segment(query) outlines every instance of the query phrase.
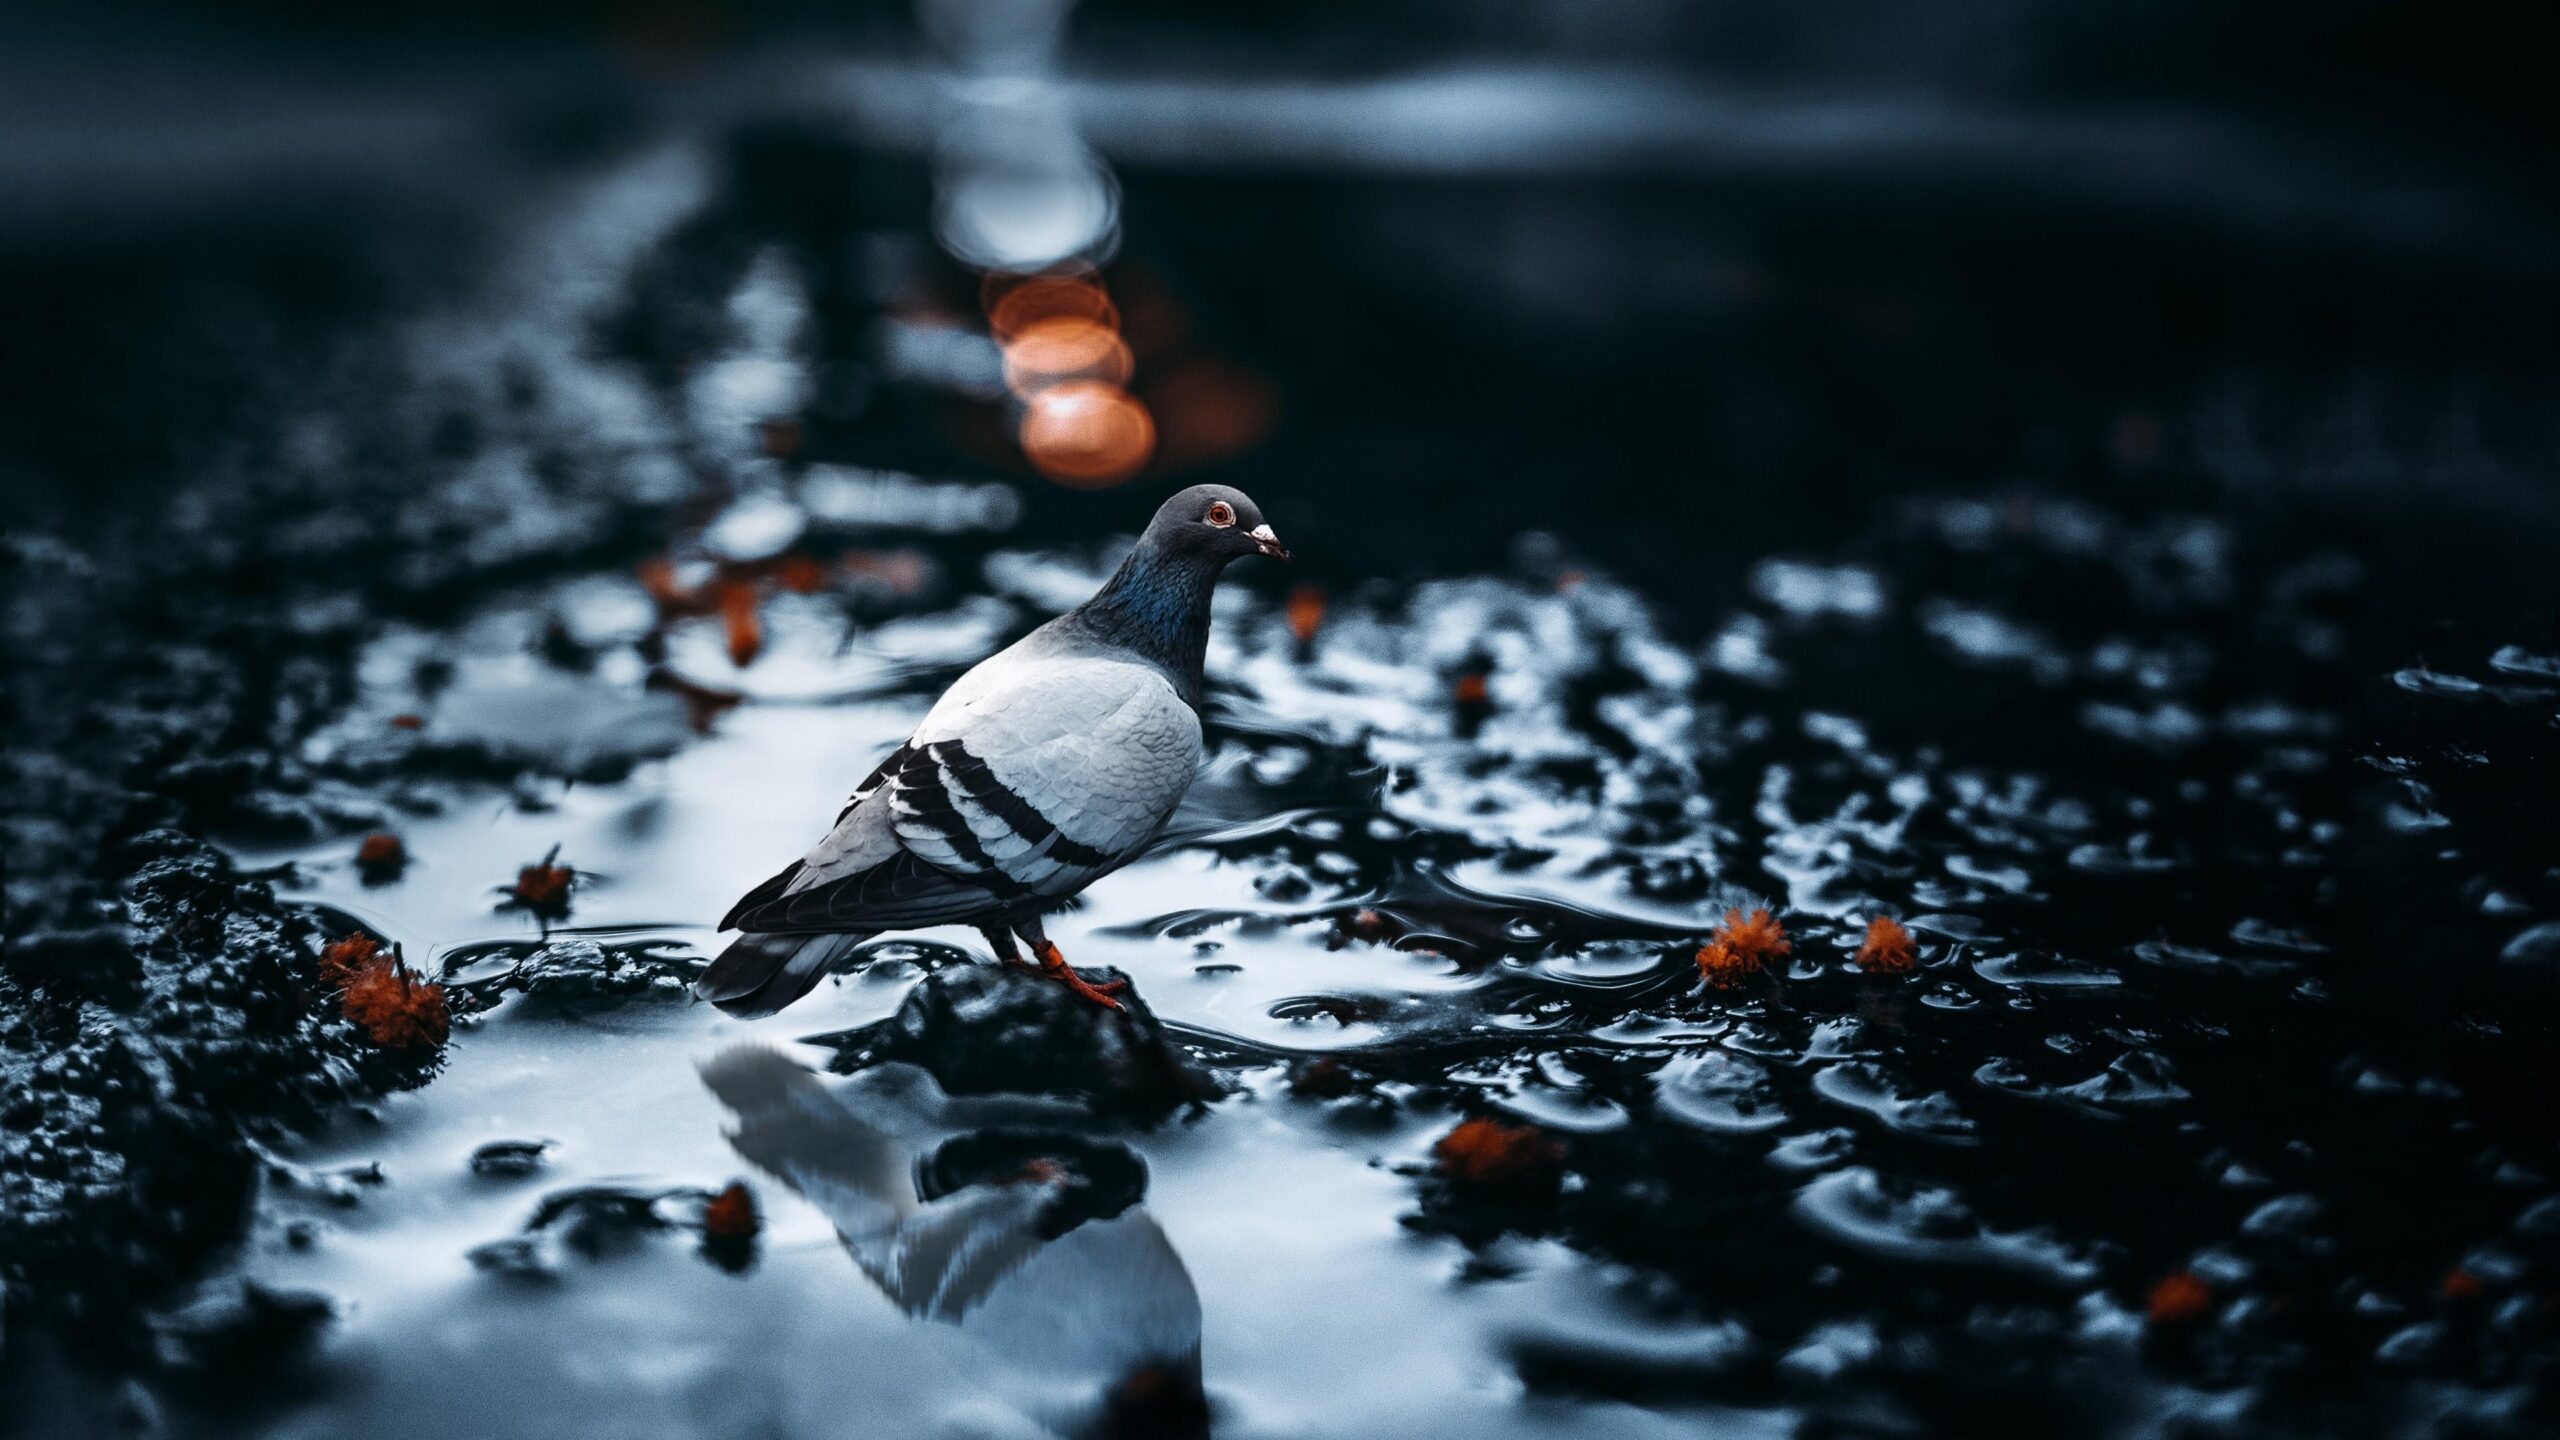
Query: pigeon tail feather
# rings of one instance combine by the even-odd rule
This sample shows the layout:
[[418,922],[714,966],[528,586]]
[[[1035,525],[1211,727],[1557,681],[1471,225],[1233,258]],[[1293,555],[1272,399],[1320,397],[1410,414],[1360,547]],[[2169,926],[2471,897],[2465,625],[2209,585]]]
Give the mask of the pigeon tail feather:
[[742,1019],[773,1014],[807,994],[854,947],[871,937],[867,931],[823,934],[789,933],[757,933],[742,935],[711,963],[694,985],[695,995]]

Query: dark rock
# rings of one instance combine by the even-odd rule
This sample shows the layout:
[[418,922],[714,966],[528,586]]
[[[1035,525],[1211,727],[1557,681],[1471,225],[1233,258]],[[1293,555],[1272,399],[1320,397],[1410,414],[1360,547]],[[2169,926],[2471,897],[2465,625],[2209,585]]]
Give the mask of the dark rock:
[[465,1008],[475,1012],[491,1005],[504,993],[518,991],[533,999],[570,1010],[590,1003],[609,1005],[651,992],[683,994],[699,961],[666,941],[637,941],[605,944],[580,937],[529,947],[518,941],[460,948],[447,958],[441,982],[458,994]]
[[2560,922],[2544,922],[2521,931],[2505,944],[2500,953],[2501,960],[2507,964],[2528,967],[2546,971],[2560,969]]
[[555,1267],[541,1236],[523,1235],[510,1237],[478,1246],[467,1252],[473,1266],[488,1274],[525,1283],[551,1282],[557,1278]]
[[612,1186],[587,1186],[547,1194],[527,1228],[529,1233],[541,1234],[583,1257],[595,1259],[634,1250],[649,1236],[670,1229],[671,1221],[657,1208],[665,1196],[658,1192],[643,1192]]
[[[866,1060],[905,1060],[926,1069],[952,1094],[1035,1093],[1073,1096],[1102,1112],[1151,1123],[1186,1103],[1211,1099],[1222,1093],[1215,1080],[1175,1047],[1133,986],[1116,994],[1125,1009],[1113,1011],[1077,996],[1062,985],[1007,968],[971,966],[931,974],[911,991],[896,1014],[875,1033]],[[1088,978],[1123,978],[1117,970],[1086,971]]]
[[537,1140],[501,1140],[487,1143],[477,1148],[469,1159],[473,1173],[486,1177],[512,1179],[530,1175],[542,1168],[550,1142]]
[[270,889],[200,839],[170,828],[96,835],[92,879],[75,868],[26,877],[25,933],[56,937],[27,964],[15,945],[0,985],[0,1272],[29,1319],[68,1319],[105,1353],[135,1353],[152,1335],[133,1322],[239,1232],[256,1170],[242,1119],[306,1123],[355,1093],[417,1082],[423,1072],[387,1063],[336,1020],[310,973],[321,926],[276,902]]
[[168,1371],[194,1386],[236,1400],[262,1392],[278,1392],[309,1358],[315,1341],[334,1315],[329,1298],[314,1292],[273,1290],[252,1282],[242,1282],[236,1290],[211,1295],[161,1320],[155,1326],[159,1358]]

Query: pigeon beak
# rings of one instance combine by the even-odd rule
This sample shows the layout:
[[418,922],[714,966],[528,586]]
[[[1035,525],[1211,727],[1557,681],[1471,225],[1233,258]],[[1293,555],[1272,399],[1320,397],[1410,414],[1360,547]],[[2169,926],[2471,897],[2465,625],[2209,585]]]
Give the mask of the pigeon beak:
[[1249,534],[1263,555],[1285,561],[1292,559],[1290,551],[1280,543],[1272,529],[1267,523],[1254,528]]

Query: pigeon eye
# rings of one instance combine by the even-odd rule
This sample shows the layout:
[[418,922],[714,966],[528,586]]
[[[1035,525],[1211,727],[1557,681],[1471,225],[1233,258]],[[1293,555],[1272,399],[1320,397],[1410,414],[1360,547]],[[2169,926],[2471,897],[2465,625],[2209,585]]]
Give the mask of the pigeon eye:
[[1212,502],[1205,515],[1205,522],[1214,527],[1225,528],[1233,526],[1236,522],[1236,515],[1231,505],[1224,501]]

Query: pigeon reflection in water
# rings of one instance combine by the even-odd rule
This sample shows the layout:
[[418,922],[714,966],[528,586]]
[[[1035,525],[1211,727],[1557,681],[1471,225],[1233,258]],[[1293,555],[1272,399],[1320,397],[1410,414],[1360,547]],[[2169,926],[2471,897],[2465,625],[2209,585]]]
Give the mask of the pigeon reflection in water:
[[[800,1193],[832,1222],[857,1265],[906,1314],[954,1325],[994,1353],[1002,1372],[990,1371],[990,1388],[1034,1415],[1073,1415],[1068,1433],[1086,1436],[1207,1436],[1208,1416],[1201,1383],[1199,1298],[1183,1262],[1151,1216],[1134,1202],[1115,1215],[1078,1221],[1070,1200],[1078,1177],[1064,1164],[1039,1160],[929,1200],[921,1190],[918,1142],[939,1132],[944,1101],[928,1076],[873,1073],[880,1109],[861,1115],[805,1069],[769,1049],[740,1045],[702,1064],[704,1083],[738,1118],[728,1138],[738,1154]],[[986,1132],[988,1139],[1018,1138],[1018,1132]]]

